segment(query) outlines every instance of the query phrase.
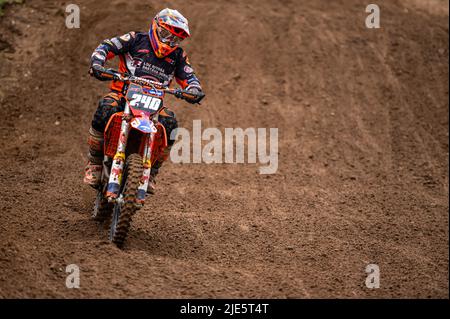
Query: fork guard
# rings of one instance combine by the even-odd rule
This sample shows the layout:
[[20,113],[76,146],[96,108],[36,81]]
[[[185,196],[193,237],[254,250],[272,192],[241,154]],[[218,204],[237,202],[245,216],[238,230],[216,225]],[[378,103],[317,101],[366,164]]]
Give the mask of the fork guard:
[[136,199],[136,205],[143,205],[145,201],[145,197],[147,193],[152,164],[163,150],[168,146],[166,131],[164,127],[161,123],[157,122],[156,125],[150,120],[143,118],[135,118],[130,122],[123,121],[122,123],[121,132],[118,139],[117,152],[114,156],[111,167],[111,171],[105,196],[107,197],[109,201],[114,201],[118,196],[122,179],[124,164],[126,159],[125,152],[126,149],[128,136],[131,129],[137,130],[145,134],[145,147],[142,152],[143,158],[143,171],[139,186],[137,190]]
[[165,127],[161,123],[157,122],[155,127],[155,131],[148,136],[148,142],[144,151],[143,164],[143,172],[138,190],[137,189],[136,203],[142,205],[144,204],[149,182],[152,164],[156,161],[159,155],[168,145]]

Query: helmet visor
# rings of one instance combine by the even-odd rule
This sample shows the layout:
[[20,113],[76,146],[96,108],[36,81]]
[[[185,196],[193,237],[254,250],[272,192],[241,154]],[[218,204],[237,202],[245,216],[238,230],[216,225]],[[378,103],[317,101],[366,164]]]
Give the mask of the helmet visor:
[[173,34],[168,30],[158,25],[157,26],[157,31],[160,41],[172,47],[174,47],[179,46],[183,39]]

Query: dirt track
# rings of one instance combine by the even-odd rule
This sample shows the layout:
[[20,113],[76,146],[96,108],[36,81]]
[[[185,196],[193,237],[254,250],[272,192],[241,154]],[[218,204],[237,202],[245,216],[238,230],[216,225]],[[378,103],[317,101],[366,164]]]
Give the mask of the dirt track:
[[[120,250],[106,242],[106,232],[89,218],[95,192],[82,184],[88,126],[99,97],[106,92],[106,85],[87,76],[90,53],[102,39],[133,30],[145,30],[149,16],[167,5],[168,1],[81,0],[81,30],[65,29],[64,1],[29,0],[24,6],[8,7],[0,22],[0,113],[1,117],[0,224],[0,297],[153,297],[273,297],[277,298],[376,297],[448,297],[448,1],[380,1],[382,30],[365,29],[365,1],[283,1],[283,7],[276,1],[209,1],[179,0],[169,2],[191,20],[193,37],[185,46],[209,96],[200,108],[170,100],[182,127],[191,128],[193,119],[202,119],[204,127],[278,127],[280,132],[279,171],[271,176],[258,175],[257,165],[166,165],[160,176],[157,197],[136,217],[125,250]],[[381,289],[370,290],[365,287],[365,266],[371,262],[381,266]],[[65,266],[74,263],[81,267],[81,290],[65,288]]]

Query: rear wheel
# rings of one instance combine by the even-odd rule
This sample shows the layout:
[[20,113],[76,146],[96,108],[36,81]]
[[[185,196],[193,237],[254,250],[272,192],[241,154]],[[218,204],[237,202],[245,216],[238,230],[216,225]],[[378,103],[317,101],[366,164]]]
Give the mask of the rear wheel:
[[143,170],[142,157],[138,154],[132,154],[128,156],[123,173],[122,184],[118,199],[116,201],[113,208],[109,239],[119,247],[122,247],[128,234],[132,219],[132,217],[138,209],[135,202],[136,196]]

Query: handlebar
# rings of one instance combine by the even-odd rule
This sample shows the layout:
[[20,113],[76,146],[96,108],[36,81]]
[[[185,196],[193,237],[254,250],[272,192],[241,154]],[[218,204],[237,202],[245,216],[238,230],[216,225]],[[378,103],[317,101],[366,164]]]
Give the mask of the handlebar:
[[95,70],[99,72],[106,78],[113,80],[124,82],[136,83],[136,84],[149,86],[153,88],[175,96],[177,98],[187,100],[197,100],[196,103],[200,104],[200,102],[206,95],[202,92],[195,93],[190,91],[179,89],[172,89],[166,86],[159,82],[154,81],[139,77],[125,73],[121,73],[115,70],[111,69],[107,69],[102,66],[96,64],[91,67]]

